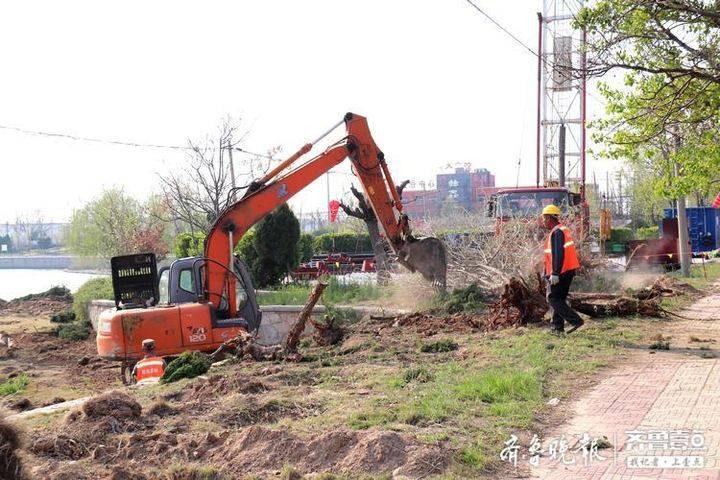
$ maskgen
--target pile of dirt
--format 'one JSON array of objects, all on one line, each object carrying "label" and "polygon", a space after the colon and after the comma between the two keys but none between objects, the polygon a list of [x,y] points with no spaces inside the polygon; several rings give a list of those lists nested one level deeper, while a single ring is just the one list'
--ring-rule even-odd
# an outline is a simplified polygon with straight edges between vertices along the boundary
[{"label": "pile of dirt", "polygon": [[54,287],[42,293],[28,295],[8,301],[0,301],[0,315],[44,316],[45,315],[51,315],[66,311],[72,303],[73,298],[69,290],[63,287]]},{"label": "pile of dirt", "polygon": [[419,478],[442,473],[448,465],[450,454],[441,447],[420,444],[410,437],[393,432],[372,430],[361,432],[341,429],[306,438],[302,438],[287,432],[258,426],[251,426],[238,433],[229,435],[224,441],[204,453],[203,458],[221,466],[231,474],[268,473],[289,465],[305,473],[316,472],[349,473],[369,473],[373,474],[392,473],[413,478]]},{"label": "pile of dirt", "polygon": [[117,391],[112,391],[90,399],[83,404],[82,410],[87,418],[94,419],[111,416],[117,419],[132,418],[136,418],[140,417],[142,410],[140,404],[127,394]]},{"label": "pile of dirt", "polygon": [[216,375],[212,375],[206,380],[198,381],[191,385],[193,386],[186,390],[186,396],[196,397],[209,397],[226,394],[234,392],[248,394],[265,392],[271,389],[270,385],[238,372],[233,375],[226,376]]},{"label": "pile of dirt", "polygon": [[392,326],[394,328],[400,327],[404,329],[411,329],[422,335],[431,336],[441,332],[448,333],[462,333],[474,331],[483,330],[486,319],[484,315],[477,315],[465,313],[457,313],[449,315],[438,315],[426,312],[416,312],[398,316]]},{"label": "pile of dirt", "polygon": [[15,428],[4,420],[0,420],[0,479],[16,479],[21,480],[25,478],[22,464],[17,452],[20,447],[20,440],[19,435]]},{"label": "pile of dirt", "polygon": [[81,411],[72,412],[65,418],[65,423],[59,432],[48,433],[39,436],[35,439],[30,447],[30,451],[37,456],[71,460],[77,460],[92,454],[95,457],[101,456],[103,446],[108,435],[134,432],[146,428],[140,418],[142,408],[133,398],[122,392],[112,391],[93,398],[84,403]]}]

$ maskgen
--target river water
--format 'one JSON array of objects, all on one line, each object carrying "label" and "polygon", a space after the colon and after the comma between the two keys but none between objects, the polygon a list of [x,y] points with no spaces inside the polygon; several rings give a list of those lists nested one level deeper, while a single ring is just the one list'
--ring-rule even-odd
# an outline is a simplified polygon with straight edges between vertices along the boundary
[{"label": "river water", "polygon": [[85,273],[81,273],[55,269],[0,269],[0,299],[9,300],[29,294],[43,292],[54,286],[62,285],[74,292],[87,280],[103,275]]}]

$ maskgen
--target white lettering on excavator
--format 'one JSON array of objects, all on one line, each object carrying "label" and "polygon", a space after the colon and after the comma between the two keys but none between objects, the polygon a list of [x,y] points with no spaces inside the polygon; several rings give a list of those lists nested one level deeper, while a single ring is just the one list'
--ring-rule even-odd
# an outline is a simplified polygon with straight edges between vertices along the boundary
[{"label": "white lettering on excavator", "polygon": [[207,337],[206,332],[204,327],[199,327],[193,329],[189,336],[189,341],[192,343],[201,343],[206,341]]}]

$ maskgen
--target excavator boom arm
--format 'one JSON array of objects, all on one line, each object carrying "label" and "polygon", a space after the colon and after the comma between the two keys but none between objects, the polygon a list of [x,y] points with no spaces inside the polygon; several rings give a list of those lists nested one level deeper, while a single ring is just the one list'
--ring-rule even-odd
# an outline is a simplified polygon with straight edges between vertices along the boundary
[{"label": "excavator boom arm", "polygon": [[247,230],[278,206],[286,202],[297,193],[346,158],[350,158],[355,172],[393,250],[397,253],[411,237],[408,219],[402,212],[402,204],[384,159],[384,155],[373,141],[365,117],[348,113],[345,117],[347,136],[340,142],[295,169],[283,174],[282,172],[311,148],[312,144],[306,145],[253,186],[254,190],[224,210],[211,228],[206,242],[205,256],[214,262],[207,262],[205,286],[207,300],[218,306],[224,296],[227,300],[231,317],[237,314],[234,285],[235,280],[221,264],[232,268],[233,251],[238,241]]}]

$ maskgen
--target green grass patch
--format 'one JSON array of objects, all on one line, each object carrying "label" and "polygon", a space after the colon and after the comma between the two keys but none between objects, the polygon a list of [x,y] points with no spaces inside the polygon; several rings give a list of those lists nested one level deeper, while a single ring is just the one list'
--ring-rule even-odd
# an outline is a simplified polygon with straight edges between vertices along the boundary
[{"label": "green grass patch", "polygon": [[577,378],[587,378],[617,355],[618,348],[633,344],[641,339],[648,320],[611,320],[595,322],[565,338],[552,337],[544,330],[532,328],[503,332],[500,338],[475,338],[465,346],[468,350],[468,357],[460,359],[442,357],[434,364],[415,367],[400,372],[394,379],[379,386],[382,395],[360,405],[356,413],[345,417],[352,428],[369,428],[377,426],[389,429],[406,429],[407,425],[424,426],[442,426],[444,432],[450,432],[458,452],[458,468],[470,470],[461,475],[476,476],[477,472],[496,463],[503,441],[520,429],[532,430],[539,412],[544,410],[546,401],[551,397],[567,398]]},{"label": "green grass patch", "polygon": [[12,395],[18,393],[22,391],[27,387],[29,383],[29,379],[27,375],[21,374],[16,377],[8,379],[0,384],[0,396],[5,396]]},{"label": "green grass patch", "polygon": [[414,382],[417,383],[426,383],[432,381],[434,377],[432,373],[426,367],[417,367],[405,370],[401,376],[390,382],[392,386],[400,388],[404,387]]},{"label": "green grass patch", "polygon": [[716,262],[705,262],[705,264],[694,264],[692,265],[689,277],[682,277],[679,270],[669,273],[669,275],[675,277],[680,280],[688,283],[694,287],[701,289],[706,288],[711,284],[720,278],[720,263]]},{"label": "green grass patch", "polygon": [[[331,277],[327,286],[323,293],[323,302],[331,304],[351,304],[360,302],[376,300],[382,297],[386,293],[381,288],[374,284],[348,283],[342,283],[335,277]],[[262,293],[258,297],[259,304],[264,305],[301,305],[305,304],[313,287],[309,284],[293,284],[280,287],[277,289]]]}]

